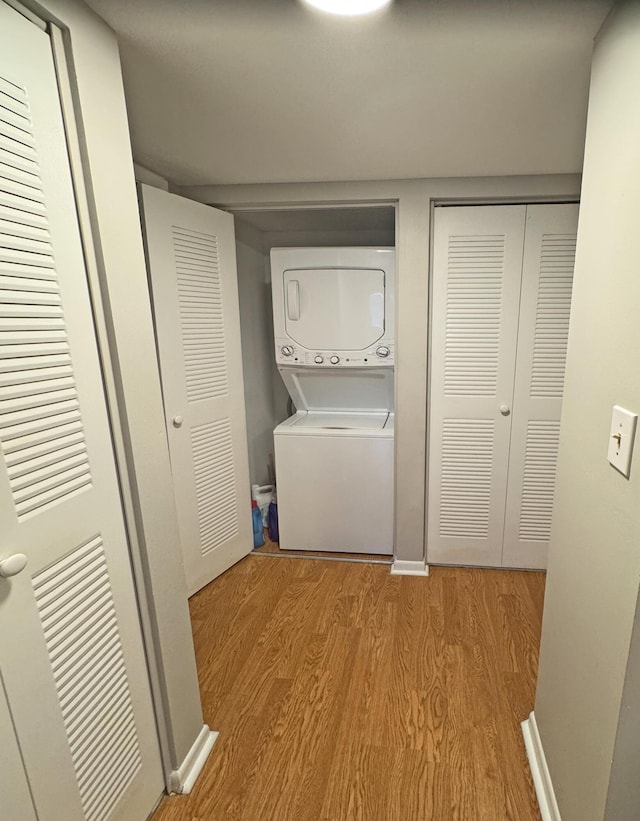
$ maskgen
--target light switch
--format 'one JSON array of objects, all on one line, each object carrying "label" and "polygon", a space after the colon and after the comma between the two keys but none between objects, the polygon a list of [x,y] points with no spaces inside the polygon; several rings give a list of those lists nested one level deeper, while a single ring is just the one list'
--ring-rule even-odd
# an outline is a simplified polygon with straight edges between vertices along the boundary
[{"label": "light switch", "polygon": [[616,405],[613,409],[608,452],[608,461],[625,476],[629,477],[634,439],[638,415]]}]

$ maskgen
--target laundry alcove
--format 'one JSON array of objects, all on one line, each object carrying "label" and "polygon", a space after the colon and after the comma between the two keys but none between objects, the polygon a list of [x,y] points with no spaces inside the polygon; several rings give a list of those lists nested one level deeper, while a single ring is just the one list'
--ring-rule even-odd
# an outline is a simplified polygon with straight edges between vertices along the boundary
[{"label": "laundry alcove", "polygon": [[273,482],[273,430],[290,415],[291,406],[288,393],[277,369],[274,354],[271,285],[270,252],[273,247],[393,247],[395,243],[395,209],[393,205],[353,205],[355,206],[288,208],[244,210],[235,211],[236,249],[248,446],[251,483],[260,485]]}]

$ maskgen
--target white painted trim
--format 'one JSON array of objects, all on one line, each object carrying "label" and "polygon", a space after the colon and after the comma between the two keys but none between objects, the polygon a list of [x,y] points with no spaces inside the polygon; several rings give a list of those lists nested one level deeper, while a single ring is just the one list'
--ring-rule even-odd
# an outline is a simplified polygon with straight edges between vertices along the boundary
[{"label": "white painted trim", "polygon": [[144,643],[165,785],[169,788],[172,775],[170,715],[162,700],[165,684],[160,651],[157,646],[157,627],[147,578],[142,562],[142,549],[138,535],[134,497],[127,462],[123,431],[124,426],[118,402],[113,360],[105,318],[106,312],[102,296],[99,267],[88,191],[80,137],[69,70],[69,58],[66,52],[63,32],[56,24],[50,24],[50,35],[57,78],[76,204],[78,222],[83,245],[85,266],[93,310],[93,318],[101,361],[105,394],[110,417],[114,454],[117,466],[123,514],[127,526],[129,549],[137,592],[137,604]]},{"label": "white painted trim", "polygon": [[416,561],[412,560],[403,560],[395,559],[391,567],[390,573],[394,575],[429,576],[429,569],[425,562],[421,560]]},{"label": "white painted trim", "polygon": [[552,783],[536,721],[534,712],[530,713],[529,719],[522,722],[521,726],[528,759],[540,810],[542,821],[561,821],[561,818]]},{"label": "white painted trim", "polygon": [[43,31],[47,31],[47,23],[33,11],[25,6],[18,0],[4,0],[5,3],[33,23]]},{"label": "white painted trim", "polygon": [[185,794],[191,792],[196,780],[206,761],[212,748],[220,733],[211,730],[205,723],[184,760],[178,769],[173,771],[171,778],[171,792]]},{"label": "white painted trim", "polygon": [[325,555],[313,555],[294,553],[284,555],[283,552],[278,553],[258,551],[254,549],[250,555],[292,559],[300,559],[326,561],[354,563],[393,565],[393,559],[378,559],[347,557],[343,557],[338,554],[333,556]]},{"label": "white painted trim", "polygon": [[134,172],[136,181],[169,192],[169,183],[165,178],[139,164],[134,162]]}]

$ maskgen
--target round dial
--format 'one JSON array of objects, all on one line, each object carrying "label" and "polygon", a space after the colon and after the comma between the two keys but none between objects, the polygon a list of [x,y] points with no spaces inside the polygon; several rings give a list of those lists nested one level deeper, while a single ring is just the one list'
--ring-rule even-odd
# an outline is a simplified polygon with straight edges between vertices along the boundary
[{"label": "round dial", "polygon": [[389,356],[391,352],[389,347],[385,346],[379,346],[376,350],[376,355],[379,357],[385,358]]},{"label": "round dial", "polygon": [[321,364],[325,361],[324,360],[323,356],[319,355],[316,355],[314,358],[314,362],[317,364]]},{"label": "round dial", "polygon": [[294,348],[289,345],[285,345],[281,347],[281,351],[282,355],[287,356],[291,356],[294,352]]},{"label": "round dial", "polygon": [[330,358],[330,363],[336,365],[334,364],[338,364],[340,361],[340,357],[336,355],[332,355]]}]

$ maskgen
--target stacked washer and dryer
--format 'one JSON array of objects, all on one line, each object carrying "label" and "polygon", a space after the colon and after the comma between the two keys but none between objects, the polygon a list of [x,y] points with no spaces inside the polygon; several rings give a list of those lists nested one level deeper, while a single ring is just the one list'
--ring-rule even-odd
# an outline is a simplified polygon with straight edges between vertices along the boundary
[{"label": "stacked washer and dryer", "polygon": [[388,248],[274,248],[271,252],[271,266],[276,363],[297,412],[274,430],[280,541],[283,550],[393,554],[394,449],[393,435],[394,385],[394,306],[395,250]]}]

